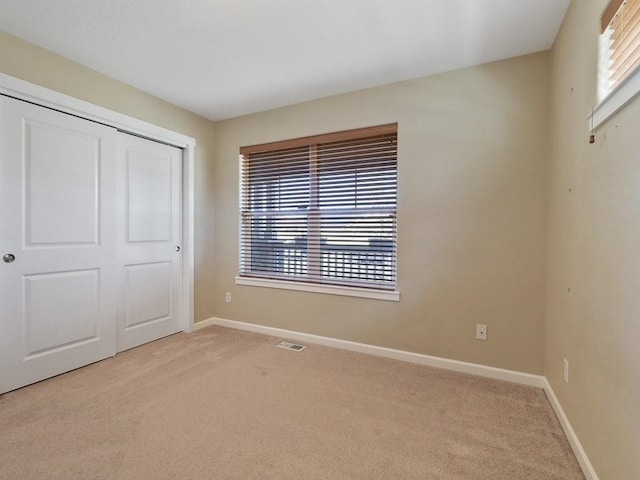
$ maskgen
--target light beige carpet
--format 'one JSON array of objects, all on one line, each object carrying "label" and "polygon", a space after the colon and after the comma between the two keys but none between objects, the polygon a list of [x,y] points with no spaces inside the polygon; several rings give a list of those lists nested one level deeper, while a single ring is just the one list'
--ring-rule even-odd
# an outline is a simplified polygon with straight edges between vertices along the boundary
[{"label": "light beige carpet", "polygon": [[116,357],[1,396],[0,400],[0,480],[187,479],[577,479],[584,478],[542,390],[314,345],[299,353],[275,348],[276,338],[211,326],[192,334],[178,334],[121,354]]}]

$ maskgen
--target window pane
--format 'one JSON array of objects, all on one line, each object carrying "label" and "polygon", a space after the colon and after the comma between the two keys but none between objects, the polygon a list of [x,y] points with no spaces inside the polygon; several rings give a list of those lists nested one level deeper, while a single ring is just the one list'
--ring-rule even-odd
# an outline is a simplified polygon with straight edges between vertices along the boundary
[{"label": "window pane", "polygon": [[309,208],[309,161],[308,148],[288,150],[251,155],[249,160],[245,164],[245,173],[247,185],[246,207],[252,211],[273,211]]},{"label": "window pane", "polygon": [[243,224],[242,232],[243,240],[243,249],[241,253],[243,267],[242,272],[246,273],[265,274],[270,277],[285,277],[307,275],[307,216],[285,216],[255,215],[246,218]]},{"label": "window pane", "polygon": [[396,258],[395,243],[396,224],[395,213],[388,213],[335,215],[323,217],[321,223],[322,244],[321,242],[322,268],[321,276],[326,279],[339,280],[346,280],[350,282],[375,284],[382,287],[386,285],[395,285]]},{"label": "window pane", "polygon": [[324,209],[344,208],[391,207],[396,206],[397,160],[395,135],[383,137],[375,137],[353,141],[337,142],[318,145],[318,154],[319,206]]}]

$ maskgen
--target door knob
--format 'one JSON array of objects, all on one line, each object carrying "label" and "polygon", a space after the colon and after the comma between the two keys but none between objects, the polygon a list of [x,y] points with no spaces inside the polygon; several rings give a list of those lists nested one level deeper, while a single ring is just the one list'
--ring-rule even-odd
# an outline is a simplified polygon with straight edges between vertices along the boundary
[{"label": "door knob", "polygon": [[175,249],[176,252],[180,252],[181,249],[180,246],[176,246]]},{"label": "door knob", "polygon": [[6,263],[11,263],[15,261],[15,255],[11,254],[5,254],[3,257],[3,261]]}]

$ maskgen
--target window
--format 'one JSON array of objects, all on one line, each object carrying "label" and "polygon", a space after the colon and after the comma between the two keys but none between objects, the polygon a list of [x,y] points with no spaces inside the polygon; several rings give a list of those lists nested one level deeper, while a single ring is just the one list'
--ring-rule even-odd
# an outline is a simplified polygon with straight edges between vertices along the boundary
[{"label": "window", "polygon": [[600,103],[594,113],[594,126],[596,127],[621,108],[640,92],[640,74],[638,74],[640,66],[640,0],[611,0],[601,18],[600,55],[598,81],[598,99]]},{"label": "window", "polygon": [[278,280],[378,290],[396,290],[396,209],[397,187],[397,124],[389,125],[241,148],[241,227],[240,278]]}]

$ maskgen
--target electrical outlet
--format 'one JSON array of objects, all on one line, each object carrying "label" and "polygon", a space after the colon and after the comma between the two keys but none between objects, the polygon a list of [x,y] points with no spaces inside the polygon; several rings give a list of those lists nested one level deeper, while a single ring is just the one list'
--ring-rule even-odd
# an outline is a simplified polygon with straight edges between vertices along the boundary
[{"label": "electrical outlet", "polygon": [[227,303],[231,303],[231,292],[226,292],[225,295],[225,302]]},{"label": "electrical outlet", "polygon": [[569,363],[567,359],[565,358],[563,361],[563,377],[565,382],[568,383],[569,381]]},{"label": "electrical outlet", "polygon": [[487,325],[477,324],[476,327],[476,339],[479,340],[487,340]]}]

